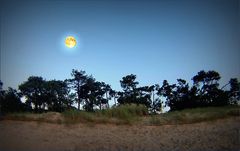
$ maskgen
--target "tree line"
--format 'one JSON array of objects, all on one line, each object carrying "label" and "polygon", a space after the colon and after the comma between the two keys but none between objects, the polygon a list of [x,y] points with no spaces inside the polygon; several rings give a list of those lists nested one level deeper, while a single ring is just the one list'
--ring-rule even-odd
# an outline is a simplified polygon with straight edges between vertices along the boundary
[{"label": "tree line", "polygon": [[[24,82],[19,85],[18,90],[9,87],[6,91],[2,89],[3,84],[0,80],[0,113],[17,112],[40,112],[51,111],[62,112],[69,109],[85,110],[91,112],[108,108],[110,108],[109,102],[111,99],[114,103],[113,108],[123,104],[141,104],[146,106],[150,113],[158,113],[163,107],[163,101],[165,101],[165,105],[170,107],[170,111],[180,110],[188,108],[234,105],[238,104],[240,99],[240,83],[237,78],[233,78],[224,86],[220,88],[219,83],[220,78],[221,78],[219,73],[215,71],[205,71],[203,70],[199,72],[192,78],[193,83],[191,87],[184,79],[177,79],[177,84],[171,84],[166,80],[163,81],[161,85],[157,84],[148,86],[139,86],[139,83],[136,79],[136,75],[132,74],[123,77],[120,81],[122,91],[113,90],[110,85],[96,80],[93,76],[87,75],[85,71],[72,69],[71,78],[64,80],[46,80],[38,76],[31,76]],[[223,89],[229,85],[229,89],[225,90]],[[73,106],[77,103],[77,107]]]}]

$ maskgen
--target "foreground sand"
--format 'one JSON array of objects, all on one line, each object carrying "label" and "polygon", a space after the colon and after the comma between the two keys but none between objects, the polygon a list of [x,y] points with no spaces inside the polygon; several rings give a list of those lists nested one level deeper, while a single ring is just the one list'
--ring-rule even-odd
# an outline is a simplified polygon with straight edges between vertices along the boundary
[{"label": "foreground sand", "polygon": [[179,150],[203,151],[207,150],[211,151],[232,150],[237,151],[240,147],[240,120],[239,116],[234,118],[222,119],[217,121],[197,123],[195,124],[173,125],[155,126],[140,126],[96,125],[82,124],[72,125],[54,124],[33,122],[11,121],[0,121],[0,150],[3,151],[81,151],[90,151],[94,150],[107,151],[155,151],[164,150],[162,151]]}]

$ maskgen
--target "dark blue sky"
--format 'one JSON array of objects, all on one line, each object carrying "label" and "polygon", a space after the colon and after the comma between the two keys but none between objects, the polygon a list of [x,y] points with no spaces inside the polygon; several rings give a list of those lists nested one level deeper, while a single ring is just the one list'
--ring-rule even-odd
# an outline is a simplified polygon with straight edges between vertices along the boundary
[{"label": "dark blue sky", "polygon": [[[137,78],[141,85],[156,84],[160,84],[165,79],[175,83],[177,78],[183,78],[190,82],[191,78],[201,70],[216,70],[221,74],[222,78],[221,83],[226,83],[230,78],[235,77],[240,78],[240,4],[239,0],[162,0],[155,1],[151,0],[140,1],[134,0],[105,0],[101,1],[95,0],[41,0],[37,1],[21,0],[22,1],[3,0],[0,5],[1,11],[1,70],[0,78],[3,82],[5,88],[10,86],[16,88],[22,82],[32,75],[42,76],[47,79],[62,79],[70,78],[71,69],[85,70],[88,74],[92,74],[97,80],[107,82],[115,89],[120,90],[119,80],[124,76],[132,73],[137,75]],[[69,49],[64,46],[64,38],[69,35],[74,35],[77,39],[77,47],[73,49]]]}]

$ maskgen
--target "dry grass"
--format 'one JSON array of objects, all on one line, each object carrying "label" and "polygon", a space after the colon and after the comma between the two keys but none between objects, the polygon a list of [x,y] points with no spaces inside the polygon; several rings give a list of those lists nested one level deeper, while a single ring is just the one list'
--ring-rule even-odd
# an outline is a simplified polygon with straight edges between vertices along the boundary
[{"label": "dry grass", "polygon": [[52,123],[65,124],[75,124],[79,123],[96,124],[114,124],[143,125],[158,125],[181,124],[188,124],[206,121],[210,121],[234,116],[240,116],[240,106],[215,107],[201,108],[190,109],[179,111],[170,112],[158,115],[147,115],[147,109],[143,106],[133,105],[128,105],[120,106],[115,108],[99,111],[93,112],[89,112],[74,110],[70,110],[62,113],[52,112],[44,113],[40,114],[28,113],[12,113],[7,115],[2,118],[4,120],[32,121]]},{"label": "dry grass", "polygon": [[141,105],[129,104],[131,105],[125,105],[110,109],[103,110],[94,112],[93,113],[89,112],[73,110],[70,110],[63,113],[65,120],[66,123],[75,123],[84,122],[101,123],[120,124],[132,124],[138,122],[140,119],[140,117],[147,114],[147,109],[145,106]]},{"label": "dry grass", "polygon": [[154,115],[150,117],[149,122],[150,125],[156,125],[175,124],[188,124],[206,121],[210,121],[218,119],[230,117],[235,116],[240,116],[240,107],[238,106],[227,106],[225,107],[212,107],[200,108],[188,109],[180,111],[176,111],[162,114],[158,115]]},{"label": "dry grass", "polygon": [[2,120],[9,120],[26,121],[34,121],[41,122],[54,123],[58,123],[60,124],[64,122],[64,120],[62,116],[61,117],[61,113],[53,112],[42,113],[40,114],[34,113],[25,112],[21,113],[10,113],[6,115],[3,118],[2,116]]}]

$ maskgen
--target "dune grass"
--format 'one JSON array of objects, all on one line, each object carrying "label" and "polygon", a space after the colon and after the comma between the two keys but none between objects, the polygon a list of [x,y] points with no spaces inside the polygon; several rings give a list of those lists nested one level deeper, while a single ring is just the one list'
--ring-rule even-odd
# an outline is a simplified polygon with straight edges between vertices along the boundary
[{"label": "dune grass", "polygon": [[74,110],[69,110],[62,113],[52,112],[43,113],[39,114],[33,113],[11,113],[4,116],[1,120],[9,120],[30,121],[45,122],[49,123],[68,124],[86,123],[89,124],[112,124],[145,125],[154,125],[159,126],[157,125],[176,124],[188,124],[206,121],[212,121],[218,119],[236,116],[240,116],[240,106],[211,107],[201,108],[188,109],[179,111],[175,111],[161,114],[157,115],[148,115],[147,107],[140,105],[131,104],[129,105],[124,105],[109,109],[103,110],[99,110],[94,112],[90,112]]},{"label": "dune grass", "polygon": [[5,120],[13,120],[28,121],[44,121],[44,119],[43,114],[40,114],[28,112],[18,112],[14,113],[10,113],[6,114],[3,118]]},{"label": "dune grass", "polygon": [[145,106],[141,105],[130,104],[128,105],[124,105],[114,108],[96,111],[97,112],[89,112],[73,110],[65,111],[63,114],[65,118],[66,123],[70,123],[87,122],[102,123],[121,124],[132,124],[140,120],[140,117],[147,114],[147,109]]},{"label": "dune grass", "polygon": [[179,111],[175,111],[162,114],[158,115],[152,115],[149,120],[149,124],[152,125],[156,125],[175,124],[188,124],[206,121],[210,121],[218,119],[230,117],[235,116],[240,116],[240,107],[238,106],[226,106],[224,107],[211,107],[199,108],[187,109]]},{"label": "dune grass", "polygon": [[9,120],[26,121],[30,121],[43,122],[52,123],[56,123],[60,124],[63,123],[63,118],[62,120],[61,116],[57,116],[61,114],[60,113],[54,112],[41,113],[40,115],[40,113],[24,112],[18,112],[14,113],[9,113],[2,117],[1,116],[1,120]]}]

